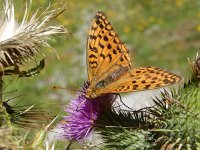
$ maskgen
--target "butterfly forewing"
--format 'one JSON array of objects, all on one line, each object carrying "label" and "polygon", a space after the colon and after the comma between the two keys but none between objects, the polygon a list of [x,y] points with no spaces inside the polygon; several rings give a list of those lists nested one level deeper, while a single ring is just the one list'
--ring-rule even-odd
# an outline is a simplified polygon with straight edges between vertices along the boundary
[{"label": "butterfly forewing", "polygon": [[[161,69],[156,67],[141,67],[137,69],[134,69],[131,71],[122,76],[121,77],[119,80],[110,84],[106,87],[107,88],[101,89],[110,93],[126,92],[137,91],[145,90],[154,89],[170,85],[175,83],[181,80],[181,77],[172,73]],[[103,91],[101,92],[104,93]]]},{"label": "butterfly forewing", "polygon": [[88,76],[88,80],[90,85],[86,92],[86,97],[90,98],[94,98],[107,93],[115,93],[136,91],[152,89],[158,88],[173,84],[179,81],[181,77],[172,73],[160,69],[155,67],[139,67],[141,68],[131,70],[131,62],[128,49],[120,40],[104,13],[100,11],[98,11],[94,19],[93,19],[91,27],[89,31],[88,41],[87,48],[87,54]]},{"label": "butterfly forewing", "polygon": [[88,64],[88,76],[89,82],[94,82],[96,79],[103,78],[105,73],[111,73],[116,70],[122,67],[130,67],[131,65],[129,54],[129,52],[125,45],[121,42],[119,38],[113,29],[105,14],[100,11],[99,11],[93,20],[91,28],[89,32],[88,41],[88,52],[87,56]]}]

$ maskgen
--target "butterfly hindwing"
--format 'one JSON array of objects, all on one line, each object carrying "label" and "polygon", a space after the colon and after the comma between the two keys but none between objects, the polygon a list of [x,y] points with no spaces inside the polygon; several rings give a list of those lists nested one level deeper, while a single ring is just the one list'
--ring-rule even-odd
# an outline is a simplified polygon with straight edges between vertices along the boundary
[{"label": "butterfly hindwing", "polygon": [[99,11],[93,20],[91,28],[89,32],[88,41],[88,46],[87,44],[88,49],[87,53],[88,69],[88,78],[90,82],[91,82],[96,79],[97,79],[107,72],[111,72],[120,68],[121,67],[130,67],[131,63],[130,61],[129,52],[125,45],[121,42],[118,36],[111,25],[106,16],[103,12]]},{"label": "butterfly hindwing", "polygon": [[181,80],[181,77],[172,73],[161,69],[156,67],[141,67],[139,68],[131,70],[133,71],[128,72],[122,77],[117,81],[109,84],[110,85],[103,89],[102,90],[102,94],[105,91],[109,93],[113,93],[128,92],[137,91],[154,89],[170,85],[175,83]]},{"label": "butterfly hindwing", "polygon": [[102,95],[108,93],[119,93],[137,91],[145,90],[154,89],[170,85],[175,83],[181,80],[180,76],[174,74],[156,67],[139,67],[141,68],[131,70],[131,62],[128,49],[121,41],[108,20],[106,15],[102,12],[98,11],[95,17],[92,22],[91,29],[90,27],[87,46],[87,56],[88,78],[89,86],[86,91],[86,97],[90,98],[94,98]]}]

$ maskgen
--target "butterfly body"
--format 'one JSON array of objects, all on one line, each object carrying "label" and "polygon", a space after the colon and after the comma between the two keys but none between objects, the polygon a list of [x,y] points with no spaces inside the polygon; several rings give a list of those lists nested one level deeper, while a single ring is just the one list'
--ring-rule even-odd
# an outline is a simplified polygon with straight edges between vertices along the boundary
[{"label": "butterfly body", "polygon": [[129,51],[125,45],[121,41],[108,20],[106,16],[102,11],[98,11],[95,17],[92,22],[92,25],[89,31],[88,41],[87,48],[88,48],[87,53],[88,77],[89,86],[86,91],[86,98],[95,98],[104,94],[111,93],[116,93],[138,91],[152,89],[163,87],[180,81],[181,77],[170,72],[161,69],[156,67],[143,67],[132,69],[132,65],[131,60],[129,55]]},{"label": "butterfly body", "polygon": [[107,92],[103,90],[109,85],[117,80],[118,80],[122,77],[123,77],[124,73],[125,75],[129,69],[128,67],[123,67],[119,68],[120,69],[114,71],[114,72],[105,74],[105,78],[103,79],[98,80],[98,79],[91,81],[89,88],[86,91],[86,96],[89,98],[94,98],[98,96],[99,94],[99,96],[106,93]]}]

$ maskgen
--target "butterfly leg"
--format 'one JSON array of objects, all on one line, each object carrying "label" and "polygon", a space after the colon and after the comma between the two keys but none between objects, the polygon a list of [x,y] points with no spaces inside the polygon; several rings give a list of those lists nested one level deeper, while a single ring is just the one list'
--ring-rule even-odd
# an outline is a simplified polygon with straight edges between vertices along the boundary
[{"label": "butterfly leg", "polygon": [[120,94],[117,94],[115,95],[119,96],[120,100],[121,103],[127,108],[131,110],[133,109],[128,106],[123,102]]}]

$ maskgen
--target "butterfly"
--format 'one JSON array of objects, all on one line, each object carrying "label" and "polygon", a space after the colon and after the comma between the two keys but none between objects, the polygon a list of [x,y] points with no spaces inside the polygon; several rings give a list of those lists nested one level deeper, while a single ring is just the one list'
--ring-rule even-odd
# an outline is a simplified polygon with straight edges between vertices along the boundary
[{"label": "butterfly", "polygon": [[87,43],[87,58],[88,78],[89,86],[86,91],[86,97],[91,99],[109,93],[121,93],[128,92],[145,90],[154,89],[170,85],[175,83],[181,80],[181,76],[172,73],[161,69],[157,67],[140,67],[132,70],[132,65],[129,51],[119,38],[112,26],[107,17],[102,11],[98,11],[92,22],[91,29],[90,27]]}]

